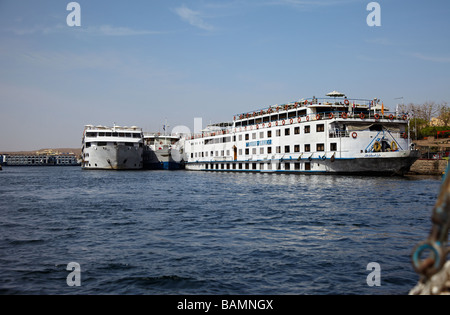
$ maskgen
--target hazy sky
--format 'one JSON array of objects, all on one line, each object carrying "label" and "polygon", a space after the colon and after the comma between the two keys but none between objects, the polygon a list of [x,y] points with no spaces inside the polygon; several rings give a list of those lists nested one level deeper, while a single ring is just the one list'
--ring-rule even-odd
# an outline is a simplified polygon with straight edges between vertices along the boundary
[{"label": "hazy sky", "polygon": [[205,123],[231,120],[234,114],[314,96],[320,97],[335,89],[355,98],[382,98],[386,107],[394,108],[398,97],[404,97],[404,103],[429,101],[450,102],[450,0],[391,0],[377,1],[381,7],[381,26],[369,27],[366,22],[368,1],[356,0],[148,0],[116,1],[94,0],[77,1],[81,8],[81,26],[69,27],[66,22],[68,0],[0,0],[0,150],[29,150],[50,147],[80,147],[84,125],[138,125],[148,131],[160,131],[166,120],[170,126],[185,125],[193,129],[194,117],[202,117]]}]

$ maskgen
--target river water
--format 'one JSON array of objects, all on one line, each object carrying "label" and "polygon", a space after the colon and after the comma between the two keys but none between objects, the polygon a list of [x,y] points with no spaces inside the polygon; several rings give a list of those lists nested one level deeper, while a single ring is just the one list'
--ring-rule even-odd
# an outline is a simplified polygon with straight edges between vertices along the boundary
[{"label": "river water", "polygon": [[[415,244],[425,239],[431,228],[430,216],[441,184],[440,177],[358,177],[352,176],[225,173],[215,173],[180,171],[84,171],[77,167],[5,167],[0,174],[0,294],[180,294],[233,295],[362,294],[406,294],[418,282],[418,276],[413,270],[409,256]],[[366,269],[370,262],[379,263],[380,286],[368,286],[367,278],[371,271]],[[82,269],[73,277],[67,265],[75,261]],[[69,286],[69,279],[80,279],[80,286]]]}]

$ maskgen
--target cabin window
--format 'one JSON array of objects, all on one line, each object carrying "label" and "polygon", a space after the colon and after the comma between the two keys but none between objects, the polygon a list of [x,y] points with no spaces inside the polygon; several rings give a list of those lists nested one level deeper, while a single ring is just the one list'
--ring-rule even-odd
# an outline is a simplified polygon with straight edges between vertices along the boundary
[{"label": "cabin window", "polygon": [[285,163],[285,170],[290,170],[290,163],[286,162],[288,163]]},{"label": "cabin window", "polygon": [[252,139],[256,139],[256,133],[253,133],[252,135]]},{"label": "cabin window", "polygon": [[267,147],[267,153],[270,154],[272,153],[272,147]]},{"label": "cabin window", "polygon": [[278,146],[276,148],[276,153],[281,153],[281,148],[282,147]]},{"label": "cabin window", "polygon": [[295,153],[300,152],[300,145],[294,145],[294,152],[297,152]]},{"label": "cabin window", "polygon": [[279,137],[281,136],[281,130],[279,129],[277,130],[276,131],[276,136]]},{"label": "cabin window", "polygon": [[290,146],[288,145],[286,146],[285,147],[285,153],[290,153]]},{"label": "cabin window", "polygon": [[294,162],[294,169],[296,170],[300,170],[300,163],[296,162],[295,164]]},{"label": "cabin window", "polygon": [[99,142],[98,141],[97,146],[107,146],[107,142]]},{"label": "cabin window", "polygon": [[260,154],[264,154],[264,147],[261,147],[260,150]]},{"label": "cabin window", "polygon": [[298,117],[305,116],[306,116],[306,114],[307,110],[305,109],[301,110],[300,109],[297,113]]},{"label": "cabin window", "polygon": [[245,134],[245,140],[249,140],[249,134]]},{"label": "cabin window", "polygon": [[310,144],[305,144],[304,147],[304,151],[306,152],[310,152]]},{"label": "cabin window", "polygon": [[330,151],[337,151],[337,143],[330,143]]},{"label": "cabin window", "polygon": [[317,144],[316,145],[316,151],[320,152],[318,151],[324,151],[324,144],[320,143],[319,143]]},{"label": "cabin window", "polygon": [[272,132],[273,131],[269,130],[267,132],[267,137],[270,138],[272,137]]},{"label": "cabin window", "polygon": [[256,153],[256,148],[253,148],[252,150],[252,154],[255,155]]},{"label": "cabin window", "polygon": [[247,147],[245,150],[245,155],[249,155],[249,150]]},{"label": "cabin window", "polygon": [[300,134],[300,127],[294,127],[294,134]]},{"label": "cabin window", "polygon": [[310,126],[308,125],[304,127],[304,133],[310,133]]},{"label": "cabin window", "polygon": [[264,138],[264,132],[260,132],[260,139]]},{"label": "cabin window", "polygon": [[290,134],[290,128],[285,128],[285,136],[291,135]]},{"label": "cabin window", "polygon": [[324,129],[324,124],[319,124],[317,125],[316,126],[316,132],[324,132],[325,128]]},{"label": "cabin window", "polygon": [[88,137],[97,137],[97,133],[95,132],[87,132],[86,135]]}]

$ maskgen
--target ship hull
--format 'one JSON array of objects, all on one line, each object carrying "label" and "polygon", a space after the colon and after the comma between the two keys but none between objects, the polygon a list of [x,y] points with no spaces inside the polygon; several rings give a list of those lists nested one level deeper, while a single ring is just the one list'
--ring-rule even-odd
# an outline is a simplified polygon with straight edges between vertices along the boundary
[{"label": "ship hull", "polygon": [[393,152],[376,154],[366,154],[362,156],[351,158],[329,158],[325,157],[307,158],[294,158],[270,160],[242,161],[218,161],[207,163],[187,163],[185,169],[195,171],[215,171],[277,173],[325,174],[362,175],[387,176],[398,175],[403,176],[409,171],[411,166],[419,157],[419,151],[410,151],[401,153]]},{"label": "ship hull", "polygon": [[86,149],[86,151],[89,155],[89,163],[83,163],[82,168],[88,170],[94,169],[113,170],[136,170],[144,168],[142,159],[143,151],[143,147],[134,147],[123,145],[116,145],[114,146],[95,147]]},{"label": "ship hull", "polygon": [[151,170],[179,170],[183,168],[181,161],[180,163],[181,157],[177,149],[173,149],[163,148],[159,150],[155,150],[151,148],[147,147],[144,153],[144,168]]}]

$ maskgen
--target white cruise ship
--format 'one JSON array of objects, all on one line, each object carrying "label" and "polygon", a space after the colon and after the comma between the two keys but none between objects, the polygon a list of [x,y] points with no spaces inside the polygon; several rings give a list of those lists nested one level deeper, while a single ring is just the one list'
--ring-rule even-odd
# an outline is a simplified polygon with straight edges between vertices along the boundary
[{"label": "white cruise ship", "polygon": [[333,91],[328,98],[319,99],[315,97],[294,102],[253,111],[236,115],[231,122],[210,125],[199,134],[189,137],[185,142],[186,170],[211,171],[283,172],[302,173],[327,173],[387,175],[405,174],[419,157],[419,153],[410,142],[408,129],[409,119],[407,115],[389,111],[380,100],[349,99],[343,94]]},{"label": "white cruise ship", "polygon": [[135,127],[124,127],[116,126],[110,127],[87,125],[84,130],[82,144],[82,169],[89,169],[126,170],[143,169],[143,134],[142,129]]}]

